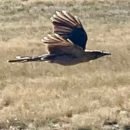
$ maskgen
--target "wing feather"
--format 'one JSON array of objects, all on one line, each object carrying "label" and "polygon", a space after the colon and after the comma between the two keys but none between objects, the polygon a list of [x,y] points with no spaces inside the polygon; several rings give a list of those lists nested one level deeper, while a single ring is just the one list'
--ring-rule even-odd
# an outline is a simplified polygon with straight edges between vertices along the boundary
[{"label": "wing feather", "polygon": [[64,55],[68,54],[76,57],[83,55],[81,54],[84,54],[84,50],[80,47],[74,44],[73,43],[70,39],[65,39],[60,36],[61,35],[55,34],[53,35],[49,35],[46,37],[44,37],[42,41],[47,45],[47,48],[50,54],[62,55],[66,54]]},{"label": "wing feather", "polygon": [[80,21],[77,16],[74,16],[69,13],[65,11],[56,11],[56,12],[51,18],[54,28],[54,33],[58,34],[64,38],[65,39],[69,39],[76,45],[80,46],[84,50],[86,45],[87,39],[87,35],[83,27],[81,22]]},{"label": "wing feather", "polygon": [[43,42],[46,44],[50,45],[54,45],[67,46],[72,46],[73,44],[71,41],[63,38],[59,35],[57,34],[53,34],[55,35],[48,35],[48,36],[43,38],[42,41]]}]

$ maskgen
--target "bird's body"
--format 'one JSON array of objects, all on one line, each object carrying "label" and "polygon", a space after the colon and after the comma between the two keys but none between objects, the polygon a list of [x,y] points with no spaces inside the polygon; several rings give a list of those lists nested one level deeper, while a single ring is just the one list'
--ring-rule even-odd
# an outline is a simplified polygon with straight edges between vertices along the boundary
[{"label": "bird's body", "polygon": [[49,35],[43,39],[42,40],[47,46],[47,48],[49,53],[47,54],[42,55],[38,56],[19,56],[14,60],[9,60],[9,62],[21,62],[40,61],[48,61],[52,63],[58,63],[64,65],[69,65],[96,59],[103,56],[108,55],[110,55],[110,53],[96,50],[96,51],[87,50],[87,52],[85,49],[88,37],[87,38],[87,34],[84,29],[79,19],[75,16],[73,16],[65,11],[59,11],[61,12],[56,12],[51,19],[54,27],[54,33],[53,35]]}]

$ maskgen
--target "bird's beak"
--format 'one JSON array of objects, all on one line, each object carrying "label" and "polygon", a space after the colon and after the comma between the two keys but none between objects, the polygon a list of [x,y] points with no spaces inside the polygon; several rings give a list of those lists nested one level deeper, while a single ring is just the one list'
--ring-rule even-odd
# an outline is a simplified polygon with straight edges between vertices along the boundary
[{"label": "bird's beak", "polygon": [[106,55],[111,55],[111,53],[109,52],[104,52],[103,50],[103,54]]}]

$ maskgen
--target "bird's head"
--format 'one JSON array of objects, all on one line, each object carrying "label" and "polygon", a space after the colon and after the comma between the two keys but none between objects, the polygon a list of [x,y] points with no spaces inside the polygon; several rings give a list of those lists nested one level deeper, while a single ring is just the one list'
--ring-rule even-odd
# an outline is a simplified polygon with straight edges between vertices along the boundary
[{"label": "bird's head", "polygon": [[87,50],[86,52],[85,50],[86,56],[87,59],[88,57],[88,60],[93,60],[107,55],[111,55],[111,53],[109,52],[97,50]]},{"label": "bird's head", "polygon": [[111,55],[111,53],[110,52],[102,51],[93,51],[93,56],[94,54],[95,59],[98,58],[103,57],[101,56]]}]

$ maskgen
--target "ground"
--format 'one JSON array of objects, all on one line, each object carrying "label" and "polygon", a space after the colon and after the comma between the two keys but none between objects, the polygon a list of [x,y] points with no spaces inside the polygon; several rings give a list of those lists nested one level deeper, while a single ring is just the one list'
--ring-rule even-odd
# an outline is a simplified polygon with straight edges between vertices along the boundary
[{"label": "ground", "polygon": [[[119,129],[130,130],[130,4],[129,0],[96,0],[98,1],[90,0],[44,0],[0,0],[0,78],[0,129],[6,129],[15,130],[19,129],[34,130],[96,130]],[[17,64],[19,63],[11,64],[6,60],[15,58],[16,55],[36,55],[46,53],[45,45],[40,40],[45,36],[52,33],[52,25],[49,18],[54,14],[56,10],[66,10],[79,17],[84,26],[84,27],[88,34],[88,38],[87,49],[92,49],[105,50],[111,52],[112,56],[107,56],[93,61],[69,66],[65,66],[41,62],[25,63]]]}]

